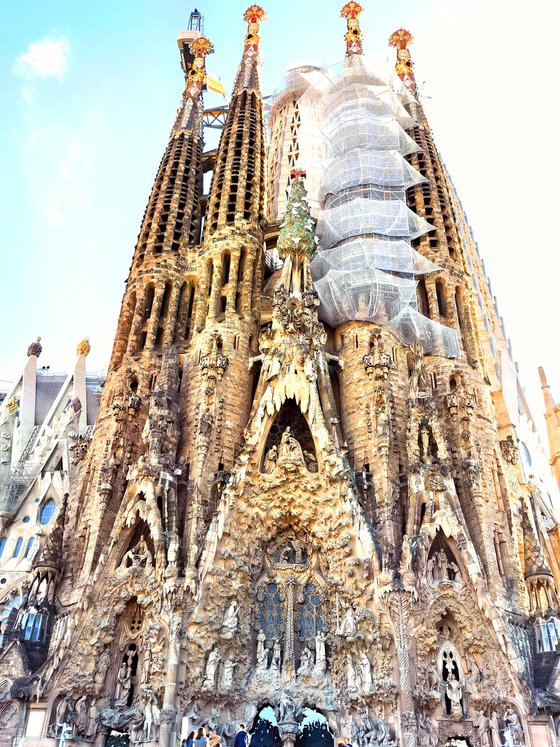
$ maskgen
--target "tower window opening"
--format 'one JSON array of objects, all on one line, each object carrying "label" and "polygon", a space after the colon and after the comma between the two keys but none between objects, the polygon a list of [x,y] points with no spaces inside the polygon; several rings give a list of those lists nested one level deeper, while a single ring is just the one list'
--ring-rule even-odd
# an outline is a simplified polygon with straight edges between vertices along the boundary
[{"label": "tower window opening", "polygon": [[13,558],[17,558],[18,557],[23,543],[23,538],[19,537],[16,542],[13,553]]},{"label": "tower window opening", "polygon": [[418,281],[417,289],[417,293],[418,303],[420,313],[429,318],[429,304],[427,291],[425,281],[423,278]]},{"label": "tower window opening", "polygon": [[444,318],[446,318],[447,314],[445,294],[444,286],[442,281],[438,280],[435,284],[437,302],[439,315]]},{"label": "tower window opening", "polygon": [[150,318],[151,313],[154,299],[154,287],[151,283],[147,288],[147,292],[146,296],[144,309],[143,320],[146,321]]}]

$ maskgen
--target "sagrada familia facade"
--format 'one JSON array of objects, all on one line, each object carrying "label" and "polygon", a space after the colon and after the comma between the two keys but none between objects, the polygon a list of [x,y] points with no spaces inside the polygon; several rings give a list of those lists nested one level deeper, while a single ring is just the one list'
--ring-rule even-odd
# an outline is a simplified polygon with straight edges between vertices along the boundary
[{"label": "sagrada familia facade", "polygon": [[[369,68],[363,54],[358,2],[344,5],[346,56],[340,70],[308,65],[288,68],[284,89],[271,103],[268,138],[259,79],[259,52],[265,12],[256,4],[247,9],[244,51],[217,149],[203,150],[205,59],[213,50],[194,15],[178,42],[187,83],[144,215],[126,286],[107,377],[102,387],[84,373],[89,341],[80,343],[76,368],[49,399],[48,373],[38,368],[40,341],[31,344],[23,376],[0,408],[0,744],[25,746],[174,747],[201,725],[229,747],[241,720],[249,726],[254,747],[330,747],[335,742],[356,747],[514,747],[560,745],[559,635],[560,531],[555,511],[560,470],[560,412],[543,377],[552,460],[543,455],[484,269],[456,191],[437,151],[416,87],[407,30],[391,34],[397,66],[388,76]],[[207,173],[213,172],[208,195],[202,188]]]}]

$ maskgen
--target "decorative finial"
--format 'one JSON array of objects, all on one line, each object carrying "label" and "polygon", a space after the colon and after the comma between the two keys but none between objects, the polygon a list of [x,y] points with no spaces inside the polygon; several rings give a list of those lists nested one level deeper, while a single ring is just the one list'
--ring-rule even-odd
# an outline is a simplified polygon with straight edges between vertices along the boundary
[{"label": "decorative finial", "polygon": [[413,69],[413,64],[408,47],[413,41],[413,35],[408,31],[401,28],[393,33],[388,40],[389,46],[397,48],[397,61],[395,66],[395,70],[398,76],[408,88],[415,88],[415,83]]},{"label": "decorative finial", "polygon": [[259,28],[260,22],[266,20],[267,16],[263,8],[257,5],[251,5],[245,12],[243,18],[248,24],[248,29],[245,38],[245,52],[252,51],[257,52],[260,43]]},{"label": "decorative finial", "polygon": [[38,336],[33,343],[28,346],[27,352],[27,356],[34,356],[38,358],[42,351],[42,347],[40,343],[42,337]]},{"label": "decorative finial", "polygon": [[205,67],[205,57],[214,52],[214,45],[205,37],[201,36],[196,39],[189,45],[189,49],[194,57],[193,63],[188,72],[187,79],[187,86],[192,95],[205,89],[207,81],[207,77]]},{"label": "decorative finial", "polygon": [[304,255],[311,256],[316,247],[314,230],[315,226],[307,200],[307,193],[303,181],[305,173],[302,169],[294,169],[291,173],[292,179],[290,193],[283,221],[280,228],[277,244],[278,254],[283,259],[287,254],[296,255]]},{"label": "decorative finial", "polygon": [[88,338],[84,338],[78,343],[76,350],[76,354],[79,356],[87,356],[91,350],[91,346]]},{"label": "decorative finial", "polygon": [[363,53],[361,29],[359,23],[359,17],[363,12],[363,7],[358,3],[352,0],[341,9],[341,16],[347,20],[347,30],[345,37],[347,48],[346,56],[359,55]]}]

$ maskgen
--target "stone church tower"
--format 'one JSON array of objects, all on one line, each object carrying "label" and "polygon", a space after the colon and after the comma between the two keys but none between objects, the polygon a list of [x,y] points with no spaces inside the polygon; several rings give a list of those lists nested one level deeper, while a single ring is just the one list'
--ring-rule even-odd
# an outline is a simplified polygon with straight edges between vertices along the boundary
[{"label": "stone church tower", "polygon": [[[370,70],[364,59],[358,2],[345,4],[346,56],[341,72],[313,66],[291,68],[271,111],[268,147],[259,76],[260,35],[266,12],[254,4],[244,13],[248,33],[218,149],[204,154],[202,134],[205,57],[213,51],[193,13],[189,31],[178,37],[186,86],[144,215],[130,270],[95,431],[76,459],[51,531],[40,533],[34,557],[0,594],[0,744],[174,747],[200,726],[229,747],[241,722],[248,724],[254,747],[331,747],[335,741],[359,747],[557,745],[560,712],[557,526],[555,482],[531,452],[540,448],[484,269],[458,197],[438,153],[415,84],[408,32],[400,28],[389,40],[397,52],[396,77]],[[20,520],[17,505],[4,523],[10,533]],[[202,194],[203,173],[213,170],[210,194]]]}]

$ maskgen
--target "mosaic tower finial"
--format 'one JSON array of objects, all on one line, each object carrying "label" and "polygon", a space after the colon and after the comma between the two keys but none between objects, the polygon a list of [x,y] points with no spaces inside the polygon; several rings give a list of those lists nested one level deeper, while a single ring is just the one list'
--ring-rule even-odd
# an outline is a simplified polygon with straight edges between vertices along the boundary
[{"label": "mosaic tower finial", "polygon": [[247,33],[245,37],[245,52],[257,53],[260,41],[259,30],[260,22],[266,20],[267,16],[263,8],[257,5],[251,5],[245,12],[243,18],[248,24]]},{"label": "mosaic tower finial", "polygon": [[187,74],[187,87],[191,95],[195,95],[205,89],[207,80],[205,65],[205,57],[214,52],[214,46],[206,37],[200,36],[189,45],[189,48],[194,57],[192,65]]},{"label": "mosaic tower finial", "polygon": [[393,33],[388,40],[389,46],[397,48],[397,60],[395,66],[395,70],[397,74],[403,82],[408,88],[415,89],[416,85],[413,70],[413,64],[408,47],[413,42],[413,35],[408,31],[401,28]]},{"label": "mosaic tower finial", "polygon": [[347,31],[345,36],[347,47],[346,56],[359,55],[363,53],[361,29],[359,23],[359,17],[363,12],[363,7],[358,3],[352,0],[345,4],[341,11],[341,16],[347,20]]}]

